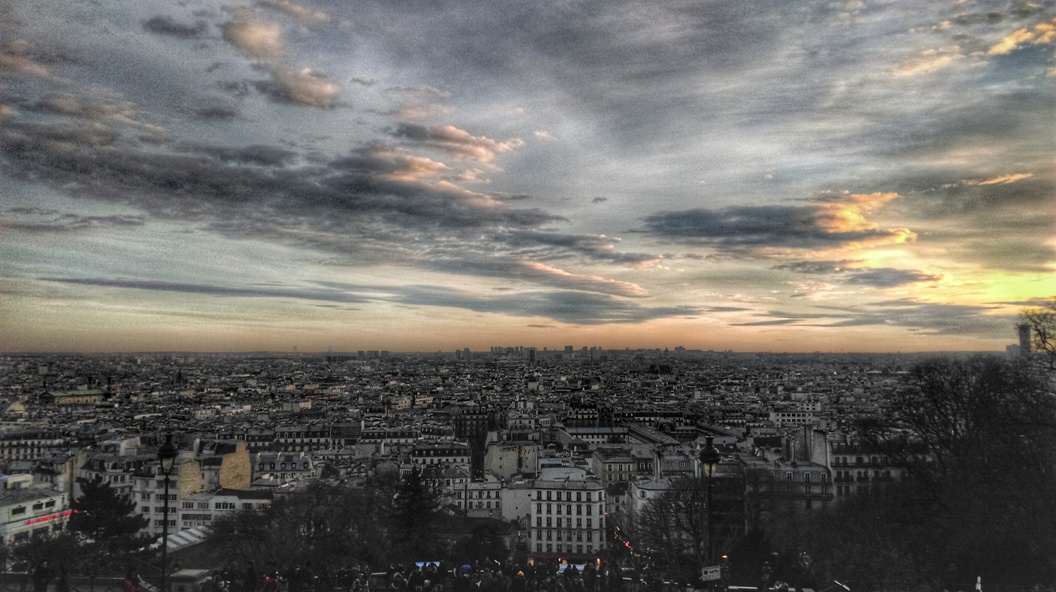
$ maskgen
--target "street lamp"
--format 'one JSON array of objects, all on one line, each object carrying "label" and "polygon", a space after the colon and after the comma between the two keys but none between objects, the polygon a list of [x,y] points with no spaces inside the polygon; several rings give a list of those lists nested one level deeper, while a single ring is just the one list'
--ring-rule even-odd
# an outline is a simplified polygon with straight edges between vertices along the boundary
[{"label": "street lamp", "polygon": [[163,530],[161,564],[161,592],[168,592],[167,585],[167,543],[169,515],[169,478],[179,452],[172,440],[172,434],[166,434],[165,441],[158,450],[158,457],[160,464],[160,470],[164,476],[163,519]]},{"label": "street lamp", "polygon": [[706,436],[705,441],[705,446],[701,451],[699,456],[702,467],[707,476],[707,542],[705,562],[710,565],[712,558],[713,545],[712,508],[712,484],[714,472],[721,459],[721,452],[713,445],[713,436]]}]

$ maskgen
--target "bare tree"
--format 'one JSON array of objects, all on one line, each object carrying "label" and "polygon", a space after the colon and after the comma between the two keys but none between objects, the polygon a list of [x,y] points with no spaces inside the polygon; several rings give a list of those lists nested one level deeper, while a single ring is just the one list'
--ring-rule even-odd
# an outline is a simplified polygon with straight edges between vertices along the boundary
[{"label": "bare tree", "polygon": [[1050,368],[1056,368],[1056,298],[1053,299],[1040,307],[1023,310],[1019,316],[1021,324],[1028,326],[1031,333],[1030,344],[1033,351],[1043,353],[1048,360]]}]

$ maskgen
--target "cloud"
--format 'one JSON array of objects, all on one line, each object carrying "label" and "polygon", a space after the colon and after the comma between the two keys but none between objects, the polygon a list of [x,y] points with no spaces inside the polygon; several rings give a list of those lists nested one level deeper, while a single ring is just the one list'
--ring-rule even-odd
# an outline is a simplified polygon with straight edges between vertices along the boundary
[{"label": "cloud", "polygon": [[260,144],[234,148],[188,142],[172,143],[151,153],[105,125],[37,124],[19,123],[0,128],[0,152],[22,176],[48,180],[56,188],[75,182],[79,196],[126,203],[158,219],[197,222],[200,228],[228,238],[264,240],[322,252],[325,264],[347,265],[392,263],[452,274],[506,278],[542,286],[638,299],[647,294],[638,284],[607,278],[597,273],[567,271],[558,261],[574,258],[637,266],[657,260],[655,255],[618,251],[618,238],[544,231],[543,226],[565,220],[538,208],[517,208],[506,200],[526,196],[487,195],[466,190],[443,179],[446,164],[413,154],[404,148],[375,143],[329,160],[316,156],[309,159],[293,150]]},{"label": "cloud", "polygon": [[28,232],[40,232],[44,233],[81,231],[120,227],[141,226],[145,224],[145,217],[136,215],[88,216],[70,213],[61,213],[55,210],[30,207],[10,208],[0,213],[0,228]]},{"label": "cloud", "polygon": [[972,335],[991,338],[1013,338],[1016,316],[1012,314],[994,314],[999,308],[991,306],[963,305],[927,302],[911,299],[901,299],[864,305],[847,314],[849,318],[826,326],[835,327],[878,325],[904,327],[916,333],[932,335]]},{"label": "cloud", "polygon": [[965,57],[958,46],[952,46],[939,49],[927,50],[921,53],[918,58],[901,64],[893,70],[893,74],[897,77],[910,77],[930,74],[948,67],[956,61]]},{"label": "cloud", "polygon": [[313,107],[324,108],[333,107],[340,91],[338,86],[328,81],[324,75],[315,72],[310,68],[303,68],[298,70],[281,67],[268,68],[272,78],[267,81],[259,81],[255,83],[258,89],[276,101]]},{"label": "cloud", "polygon": [[179,22],[171,17],[163,16],[157,16],[144,22],[144,28],[154,33],[190,39],[200,37],[207,31],[207,25],[205,21],[198,21],[193,24],[187,24]]},{"label": "cloud", "polygon": [[339,303],[385,303],[409,306],[433,306],[525,317],[542,317],[565,323],[588,325],[615,323],[639,323],[655,319],[685,316],[699,313],[698,309],[683,306],[667,307],[647,307],[612,296],[571,291],[529,291],[491,295],[430,285],[417,285],[380,287],[328,282],[318,282],[316,287],[294,287],[284,288],[253,286],[225,286],[213,284],[174,282],[125,278],[77,278],[43,277],[40,281],[107,288],[158,291],[229,298],[264,298],[295,299]]},{"label": "cloud", "polygon": [[[628,282],[624,282],[596,276],[574,274],[539,262],[526,261],[521,264],[528,269],[539,274],[553,276],[560,278],[564,284],[584,290],[593,292],[614,293],[618,295],[629,297],[644,297],[648,296],[647,292],[639,285]],[[599,284],[606,285],[610,289],[599,289]]]},{"label": "cloud", "polygon": [[250,286],[246,287],[232,287],[209,284],[199,284],[123,278],[69,278],[45,277],[39,279],[43,281],[110,288],[171,292],[185,294],[195,294],[207,296],[253,298],[289,298],[349,303],[361,303],[371,301],[367,298],[345,291],[329,289],[309,289],[299,288],[281,289]]},{"label": "cloud", "polygon": [[431,127],[410,123],[402,123],[392,132],[393,136],[414,144],[443,150],[457,157],[473,160],[486,164],[491,163],[498,154],[511,151],[523,145],[523,141],[518,138],[502,141],[498,141],[482,136],[474,136],[468,132],[449,125]]},{"label": "cloud", "polygon": [[1015,183],[1019,181],[1033,177],[1034,173],[1020,173],[1016,174],[1008,174],[985,180],[974,180],[965,182],[966,185],[977,185],[981,186],[994,185],[1005,185]]},{"label": "cloud", "polygon": [[[572,234],[526,229],[523,230],[511,230],[499,234],[495,237],[508,245],[520,247],[555,247],[574,253],[589,256],[591,259],[642,267],[657,263],[661,258],[653,254],[616,251],[616,246],[621,239],[598,235]],[[545,254],[532,252],[532,256],[539,257]]]},{"label": "cloud", "polygon": [[845,283],[852,285],[861,285],[879,288],[891,288],[918,283],[939,281],[944,277],[940,274],[934,274],[916,270],[908,270],[888,268],[855,269],[846,276]]},{"label": "cloud", "polygon": [[905,228],[883,229],[866,219],[865,215],[897,198],[894,193],[824,195],[813,199],[813,204],[802,206],[739,206],[714,210],[701,208],[681,211],[661,212],[645,217],[646,233],[666,240],[726,247],[763,247],[810,248],[858,243],[898,243],[915,240],[916,234]]},{"label": "cloud", "polygon": [[313,23],[329,22],[330,18],[325,12],[311,9],[290,0],[258,0],[257,4],[262,7],[280,11],[302,22]]},{"label": "cloud", "polygon": [[44,78],[50,76],[47,68],[36,60],[30,53],[28,43],[24,41],[14,41],[0,49],[0,78],[16,75],[25,75]]},{"label": "cloud", "polygon": [[1008,35],[1000,42],[992,46],[988,51],[988,55],[1002,55],[1010,53],[1025,45],[1035,45],[1050,44],[1056,42],[1056,17],[1050,21],[1039,23],[1033,26],[1019,29]]},{"label": "cloud", "polygon": [[940,281],[944,277],[940,274],[935,274],[917,270],[908,270],[892,268],[872,268],[864,267],[861,260],[839,260],[837,261],[796,261],[774,266],[773,269],[793,271],[797,273],[815,275],[836,275],[844,284],[866,286],[880,288],[892,288],[917,283]]},{"label": "cloud", "polygon": [[858,305],[852,308],[841,306],[818,307],[821,312],[813,313],[792,313],[781,311],[772,311],[759,315],[771,318],[737,324],[740,326],[776,326],[796,324],[819,328],[840,329],[850,327],[901,327],[912,333],[924,335],[949,336],[974,336],[988,338],[1014,338],[1015,314],[996,314],[1002,307],[985,305],[967,305],[936,303],[906,298]]},{"label": "cloud", "polygon": [[276,23],[266,22],[253,19],[248,11],[243,9],[236,12],[234,19],[221,25],[221,29],[224,40],[248,56],[261,58],[282,56],[286,49],[280,25]]}]

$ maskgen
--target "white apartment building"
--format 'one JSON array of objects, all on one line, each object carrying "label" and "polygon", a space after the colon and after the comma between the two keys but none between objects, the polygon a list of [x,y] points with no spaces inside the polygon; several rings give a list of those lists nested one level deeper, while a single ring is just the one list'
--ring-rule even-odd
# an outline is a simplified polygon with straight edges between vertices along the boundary
[{"label": "white apartment building", "polygon": [[606,546],[605,492],[599,480],[590,477],[581,469],[558,469],[554,471],[544,471],[543,476],[528,487],[530,499],[528,554],[530,560],[552,561],[560,557],[576,563],[581,563],[596,558]]}]

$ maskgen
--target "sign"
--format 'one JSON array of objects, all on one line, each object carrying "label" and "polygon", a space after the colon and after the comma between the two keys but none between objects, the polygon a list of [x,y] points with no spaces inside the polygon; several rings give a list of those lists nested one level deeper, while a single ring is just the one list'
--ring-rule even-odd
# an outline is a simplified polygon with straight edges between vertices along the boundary
[{"label": "sign", "polygon": [[719,565],[714,566],[702,567],[701,572],[701,581],[716,581],[721,579],[721,569]]}]

